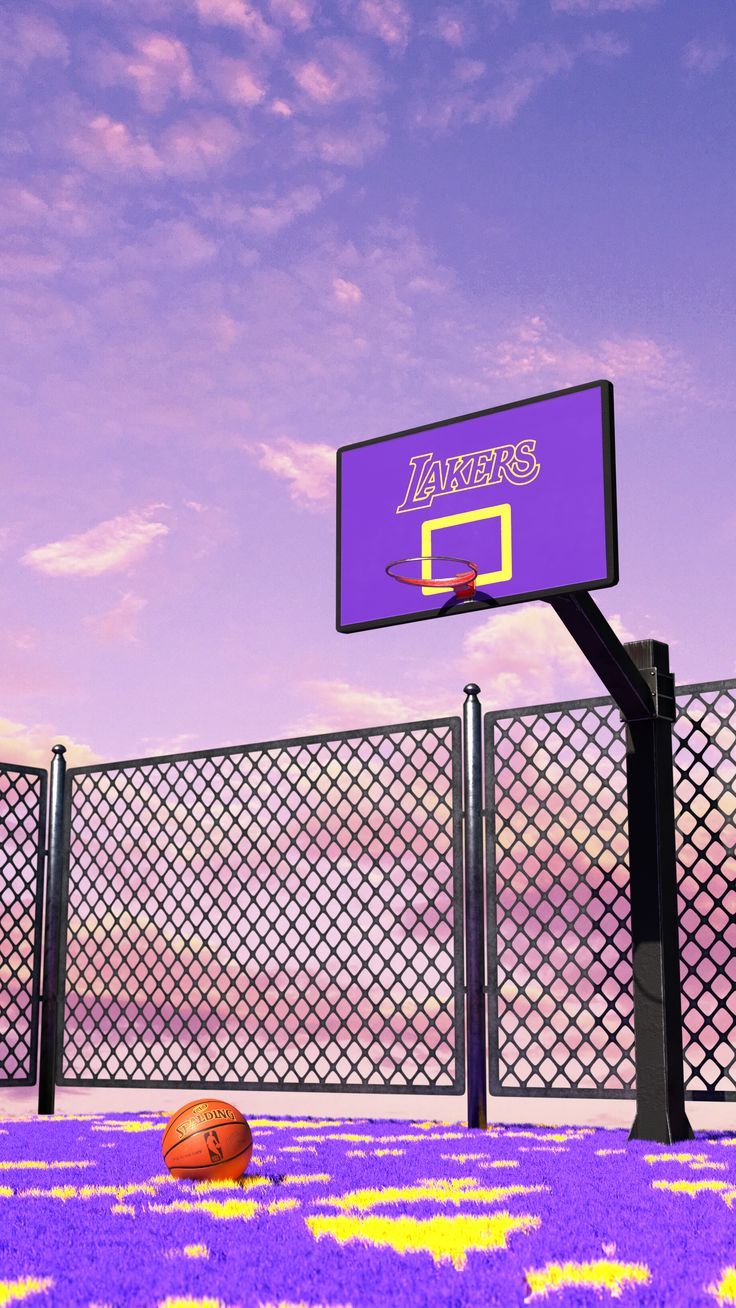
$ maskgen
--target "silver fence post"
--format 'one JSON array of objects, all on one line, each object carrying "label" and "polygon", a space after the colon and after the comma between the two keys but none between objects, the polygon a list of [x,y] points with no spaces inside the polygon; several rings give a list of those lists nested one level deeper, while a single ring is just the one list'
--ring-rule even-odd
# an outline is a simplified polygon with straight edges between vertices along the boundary
[{"label": "silver fence post", "polygon": [[483,854],[482,720],[478,686],[472,683],[465,686],[463,746],[464,750],[464,886],[466,954],[466,1062],[468,1127],[485,1129],[487,1124],[486,1065],[485,933],[484,929]]},{"label": "silver fence post", "polygon": [[53,1115],[55,1100],[56,1041],[60,950],[62,876],[63,862],[63,824],[66,764],[63,756],[67,749],[58,743],[53,749],[51,772],[48,839],[47,878],[45,905],[45,929],[39,1076],[38,1115]]}]

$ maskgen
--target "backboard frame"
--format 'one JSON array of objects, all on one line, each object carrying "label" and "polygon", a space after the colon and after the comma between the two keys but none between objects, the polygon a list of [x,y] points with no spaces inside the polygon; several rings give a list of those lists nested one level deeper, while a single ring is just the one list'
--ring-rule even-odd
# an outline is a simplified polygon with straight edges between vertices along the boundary
[{"label": "backboard frame", "polygon": [[[613,384],[605,378],[578,385],[394,432],[341,446],[337,451],[336,502],[336,631],[346,634],[474,611],[487,610],[489,606],[500,607],[543,599],[558,595],[611,587],[618,583],[619,575],[613,389]],[[601,422],[606,561],[606,575],[565,586],[527,593],[506,598],[491,599],[487,596],[451,607],[441,604],[421,612],[352,623],[341,623],[341,598],[342,576],[341,553],[342,529],[342,464],[345,454],[357,448],[378,444],[404,436],[408,436],[531,405],[599,387],[601,394]]]}]

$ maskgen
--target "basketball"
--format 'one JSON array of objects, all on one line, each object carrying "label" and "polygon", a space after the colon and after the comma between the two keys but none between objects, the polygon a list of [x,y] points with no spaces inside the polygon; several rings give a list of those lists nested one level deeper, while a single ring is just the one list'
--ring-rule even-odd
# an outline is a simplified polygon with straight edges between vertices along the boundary
[{"label": "basketball", "polygon": [[252,1151],[252,1137],[249,1124],[235,1107],[217,1098],[190,1101],[171,1116],[164,1131],[162,1143],[163,1159],[171,1174],[178,1179],[211,1180],[237,1179],[244,1173],[250,1162]]}]

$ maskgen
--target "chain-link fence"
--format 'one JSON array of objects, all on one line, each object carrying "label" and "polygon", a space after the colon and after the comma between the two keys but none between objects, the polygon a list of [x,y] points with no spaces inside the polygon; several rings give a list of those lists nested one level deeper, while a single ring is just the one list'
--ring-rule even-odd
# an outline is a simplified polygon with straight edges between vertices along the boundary
[{"label": "chain-link fence", "polygon": [[[634,1099],[635,1087],[631,932],[629,907],[625,729],[612,699],[600,698],[485,715],[486,853],[488,924],[488,1019],[490,1094]],[[736,680],[680,687],[673,741],[679,922],[686,1098],[693,1100],[736,1100],[736,858]]]},{"label": "chain-link fence", "polygon": [[47,775],[45,770],[0,762],[0,1084],[33,1085],[36,1079],[41,971],[44,852],[47,798]]},{"label": "chain-link fence", "polygon": [[70,770],[67,775],[65,827],[69,863],[64,880],[60,1085],[196,1086],[241,1089],[302,1089],[463,1093],[464,1079],[461,761],[460,719],[443,720]]}]

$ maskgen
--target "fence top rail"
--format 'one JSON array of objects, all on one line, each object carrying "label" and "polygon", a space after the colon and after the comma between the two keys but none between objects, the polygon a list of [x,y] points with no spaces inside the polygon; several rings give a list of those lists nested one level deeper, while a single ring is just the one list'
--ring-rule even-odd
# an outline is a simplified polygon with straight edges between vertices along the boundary
[{"label": "fence top rail", "polygon": [[321,733],[313,735],[184,752],[175,754],[149,756],[140,758],[84,765],[67,769],[66,776],[113,771],[134,766],[155,765],[232,756],[319,744],[327,744],[334,741],[360,740],[397,733],[405,734],[421,730],[435,730],[441,727],[460,727],[461,719],[458,715],[396,724]]},{"label": "fence top rail", "polygon": [[[554,713],[563,713],[570,710],[608,706],[616,707],[614,699],[609,696],[591,698],[525,706],[518,708],[488,710],[484,716],[486,721]],[[736,677],[717,681],[702,682],[683,685],[676,684],[676,697],[709,692],[736,690]]]},{"label": "fence top rail", "polygon": [[33,775],[41,777],[47,777],[47,769],[44,767],[38,767],[10,762],[0,762],[0,772],[4,773],[13,772]]}]

